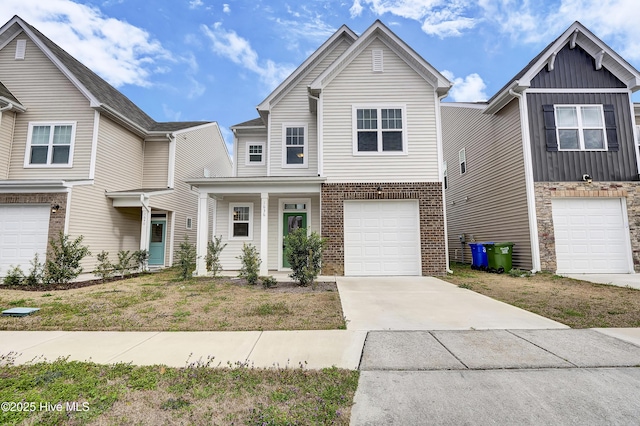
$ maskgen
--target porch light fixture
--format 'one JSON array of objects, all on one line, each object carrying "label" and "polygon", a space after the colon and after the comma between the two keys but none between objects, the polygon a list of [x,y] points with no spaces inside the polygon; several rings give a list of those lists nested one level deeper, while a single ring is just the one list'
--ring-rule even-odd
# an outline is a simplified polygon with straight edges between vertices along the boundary
[{"label": "porch light fixture", "polygon": [[55,204],[51,206],[51,213],[56,213],[59,209],[60,208],[59,204]]},{"label": "porch light fixture", "polygon": [[590,174],[583,174],[582,176],[582,180],[589,184],[592,183],[592,176],[591,178]]},{"label": "porch light fixture", "polygon": [[376,190],[378,195],[381,195],[382,193],[382,187],[379,185]]}]

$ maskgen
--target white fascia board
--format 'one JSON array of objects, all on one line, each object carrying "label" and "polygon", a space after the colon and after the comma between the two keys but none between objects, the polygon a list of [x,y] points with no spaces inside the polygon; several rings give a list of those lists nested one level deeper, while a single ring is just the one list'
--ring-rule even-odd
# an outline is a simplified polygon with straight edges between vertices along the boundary
[{"label": "white fascia board", "polygon": [[463,102],[440,102],[440,106],[443,107],[460,108],[479,109],[483,110],[487,108],[488,104],[485,102],[481,103]]},{"label": "white fascia board", "polygon": [[87,184],[92,184],[93,180],[83,181],[74,181],[70,182],[63,180],[7,180],[3,181],[0,181],[0,193],[35,193],[40,192],[45,193],[64,192],[68,192],[72,186]]},{"label": "white fascia board", "polygon": [[249,194],[272,193],[290,194],[315,193],[319,193],[321,189],[321,184],[325,182],[326,178],[310,177],[297,177],[269,178],[265,177],[259,178],[251,177],[253,178],[221,178],[199,179],[190,180],[185,182],[195,188],[198,192],[219,195]]},{"label": "white fascia board", "polygon": [[520,94],[524,92],[529,86],[525,86],[521,85],[520,81],[516,80],[502,91],[499,96],[494,99],[491,103],[487,105],[483,112],[485,114],[494,114],[498,112],[503,108],[510,102],[515,98],[512,93],[513,92]]}]

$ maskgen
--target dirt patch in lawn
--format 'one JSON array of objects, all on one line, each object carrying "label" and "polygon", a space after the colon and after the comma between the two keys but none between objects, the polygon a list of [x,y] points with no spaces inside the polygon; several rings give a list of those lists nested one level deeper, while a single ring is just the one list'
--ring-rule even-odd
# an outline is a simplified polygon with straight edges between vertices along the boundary
[{"label": "dirt patch in lawn", "polygon": [[250,286],[240,280],[227,278],[201,278],[184,281],[174,280],[175,272],[170,270],[128,279],[66,290],[28,291],[0,289],[0,310],[16,307],[30,307],[41,308],[35,314],[22,318],[0,317],[0,330],[49,330],[188,331],[277,330],[341,329],[345,327],[339,296],[335,283],[318,283],[315,290],[311,287],[299,287],[293,283],[279,283],[277,287],[268,289],[258,286]]},{"label": "dirt patch in lawn", "polygon": [[443,279],[459,286],[510,304],[565,324],[573,328],[610,327],[640,327],[640,290],[609,285],[597,284],[563,277],[548,273],[539,273],[529,277],[515,277],[508,274],[494,274],[473,270],[467,265],[451,265],[454,272]]}]

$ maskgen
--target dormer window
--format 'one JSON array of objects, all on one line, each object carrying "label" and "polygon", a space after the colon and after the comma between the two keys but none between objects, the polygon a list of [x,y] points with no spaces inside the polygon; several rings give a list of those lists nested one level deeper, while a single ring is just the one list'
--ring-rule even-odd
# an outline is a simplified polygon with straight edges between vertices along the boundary
[{"label": "dormer window", "polygon": [[30,123],[27,137],[28,139],[25,157],[25,167],[71,167],[76,124],[74,121],[67,123]]}]

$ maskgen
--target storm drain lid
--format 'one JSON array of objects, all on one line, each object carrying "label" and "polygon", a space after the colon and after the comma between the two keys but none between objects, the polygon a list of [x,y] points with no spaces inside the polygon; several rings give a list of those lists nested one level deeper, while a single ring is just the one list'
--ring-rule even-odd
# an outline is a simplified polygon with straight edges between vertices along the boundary
[{"label": "storm drain lid", "polygon": [[29,315],[41,309],[39,308],[15,307],[17,308],[13,308],[6,310],[2,311],[2,315],[5,316],[9,316],[20,317]]}]

